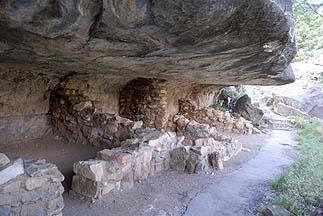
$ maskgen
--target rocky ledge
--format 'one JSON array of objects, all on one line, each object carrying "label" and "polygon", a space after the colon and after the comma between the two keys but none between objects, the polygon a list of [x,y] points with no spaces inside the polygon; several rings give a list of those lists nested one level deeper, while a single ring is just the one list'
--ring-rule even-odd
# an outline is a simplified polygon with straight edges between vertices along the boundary
[{"label": "rocky ledge", "polygon": [[225,1],[183,0],[168,1],[144,0],[32,0],[23,1],[7,0],[0,2],[0,58],[2,64],[22,64],[35,65],[54,70],[54,73],[67,74],[71,72],[97,74],[107,74],[111,76],[120,76],[134,79],[139,77],[193,81],[195,83],[228,85],[243,84],[281,84],[293,81],[293,74],[289,65],[296,52],[292,14],[291,0],[229,0]]},{"label": "rocky ledge", "polygon": [[[75,113],[70,107],[78,102],[89,101],[103,120],[105,114],[113,116],[118,115],[136,121],[143,121],[144,126],[155,128],[175,128],[172,119],[179,111],[179,100],[188,100],[199,110],[212,105],[214,95],[224,86],[243,84],[278,85],[293,82],[294,76],[289,65],[296,53],[291,0],[228,0],[224,1],[184,0],[46,0],[0,0],[0,125],[0,142],[6,145],[11,145],[18,141],[42,137],[62,122],[56,117],[67,114],[63,124],[78,122],[80,116],[70,116]],[[221,116],[215,115],[202,123],[218,119],[220,131],[232,128],[236,131],[243,132],[246,122],[232,119],[230,128],[223,128]],[[91,126],[82,131],[83,135],[88,136]]]}]

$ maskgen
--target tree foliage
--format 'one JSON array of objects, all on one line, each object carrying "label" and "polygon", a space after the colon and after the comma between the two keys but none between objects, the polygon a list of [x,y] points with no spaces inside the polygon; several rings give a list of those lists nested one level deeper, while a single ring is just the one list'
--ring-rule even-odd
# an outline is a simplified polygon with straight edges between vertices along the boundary
[{"label": "tree foliage", "polygon": [[296,31],[298,48],[299,48],[298,54],[295,60],[298,61],[309,59],[323,54],[323,13],[321,14],[323,8],[322,4],[317,6],[311,5],[305,0],[293,0],[293,4],[294,14],[296,25]]}]

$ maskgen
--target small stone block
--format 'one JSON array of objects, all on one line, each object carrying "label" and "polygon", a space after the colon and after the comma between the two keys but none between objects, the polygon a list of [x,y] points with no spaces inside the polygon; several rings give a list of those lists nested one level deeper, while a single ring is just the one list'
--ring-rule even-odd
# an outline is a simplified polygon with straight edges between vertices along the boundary
[{"label": "small stone block", "polygon": [[0,153],[0,170],[2,166],[3,167],[10,163],[10,162],[9,158],[5,155],[6,154]]},{"label": "small stone block", "polygon": [[9,166],[0,171],[0,185],[5,183],[15,178],[20,175],[24,174],[24,164],[22,159],[18,159],[15,161]]}]

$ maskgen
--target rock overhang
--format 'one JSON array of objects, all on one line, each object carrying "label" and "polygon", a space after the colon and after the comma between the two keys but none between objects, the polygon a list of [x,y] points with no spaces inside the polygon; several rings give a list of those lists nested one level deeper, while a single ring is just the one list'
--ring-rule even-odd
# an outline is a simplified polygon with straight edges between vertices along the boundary
[{"label": "rock overhang", "polygon": [[25,1],[13,0],[9,0],[0,2],[0,63],[13,65],[18,64],[28,64],[46,68],[55,72],[59,69],[62,76],[72,72],[90,74],[103,74],[107,76],[126,78],[130,80],[140,77],[153,78],[160,78],[178,83],[182,82],[204,84],[232,85],[241,84],[278,85],[292,82],[295,78],[289,65],[296,53],[296,47],[291,5],[291,1],[247,0],[242,1],[234,0],[225,1],[183,0],[168,1],[144,0],[98,0],[94,1],[86,0],[59,0],[53,1],[29,0]]}]

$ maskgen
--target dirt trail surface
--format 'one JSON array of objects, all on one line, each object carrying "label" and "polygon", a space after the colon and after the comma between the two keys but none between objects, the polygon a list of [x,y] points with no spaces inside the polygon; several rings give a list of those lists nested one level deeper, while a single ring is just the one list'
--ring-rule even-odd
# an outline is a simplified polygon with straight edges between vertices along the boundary
[{"label": "dirt trail surface", "polygon": [[89,146],[82,145],[74,143],[69,143],[61,139],[48,135],[50,136],[40,139],[30,140],[6,147],[0,148],[0,152],[3,152],[11,158],[20,157],[24,159],[45,159],[49,162],[55,164],[65,177],[65,181],[63,183],[64,188],[70,188],[73,174],[72,168],[74,163],[81,160],[86,160],[95,157],[97,152],[101,150],[100,148]]},{"label": "dirt trail surface", "polygon": [[234,137],[243,143],[244,149],[238,156],[225,163],[225,171],[216,171],[207,175],[191,175],[183,173],[173,172],[166,172],[147,180],[137,183],[133,189],[120,192],[113,192],[99,200],[90,201],[84,198],[74,194],[65,194],[64,199],[65,204],[64,215],[72,216],[76,215],[80,216],[95,215],[124,216],[192,216],[253,215],[255,214],[251,209],[257,205],[261,200],[263,196],[269,189],[268,183],[281,173],[283,169],[287,167],[292,163],[292,159],[294,152],[292,148],[295,144],[295,132],[291,131],[273,131],[271,135],[257,135],[247,136],[241,135]]},{"label": "dirt trail surface", "polygon": [[190,203],[187,210],[184,215],[189,216],[201,215],[205,216],[224,215],[245,215],[252,214],[248,208],[251,204],[256,202],[261,196],[261,190],[268,181],[273,180],[281,172],[282,168],[291,164],[292,159],[287,153],[289,148],[294,145],[292,133],[288,131],[273,131],[272,136],[264,145],[256,157],[249,161],[238,170],[235,171],[218,179],[215,183],[202,190]]}]

